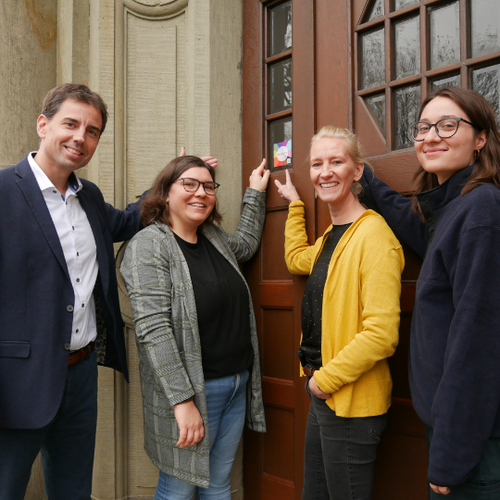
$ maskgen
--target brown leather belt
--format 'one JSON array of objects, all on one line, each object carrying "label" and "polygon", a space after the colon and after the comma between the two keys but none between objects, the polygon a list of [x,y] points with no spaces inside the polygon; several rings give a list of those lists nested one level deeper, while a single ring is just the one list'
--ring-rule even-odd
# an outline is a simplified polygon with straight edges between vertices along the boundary
[{"label": "brown leather belt", "polygon": [[94,350],[95,348],[95,342],[91,342],[86,346],[76,351],[74,351],[69,354],[68,361],[68,365],[70,366],[77,363],[82,360],[89,356]]},{"label": "brown leather belt", "polygon": [[302,368],[307,377],[312,377],[315,371],[316,371],[315,369],[308,366],[306,366]]}]

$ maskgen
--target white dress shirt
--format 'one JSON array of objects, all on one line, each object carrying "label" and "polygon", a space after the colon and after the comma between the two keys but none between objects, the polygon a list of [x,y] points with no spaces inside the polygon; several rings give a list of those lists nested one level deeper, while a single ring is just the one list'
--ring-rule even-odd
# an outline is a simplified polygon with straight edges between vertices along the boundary
[{"label": "white dress shirt", "polygon": [[66,262],[75,297],[71,338],[69,350],[77,350],[87,345],[97,337],[96,316],[93,292],[97,277],[98,269],[96,246],[93,232],[85,212],[81,206],[77,194],[83,187],[81,181],[74,175],[69,176],[67,192],[63,196],[55,187],[44,172],[36,162],[34,156],[35,152],[28,154],[28,160],[42,193],[49,211],[59,238]]}]

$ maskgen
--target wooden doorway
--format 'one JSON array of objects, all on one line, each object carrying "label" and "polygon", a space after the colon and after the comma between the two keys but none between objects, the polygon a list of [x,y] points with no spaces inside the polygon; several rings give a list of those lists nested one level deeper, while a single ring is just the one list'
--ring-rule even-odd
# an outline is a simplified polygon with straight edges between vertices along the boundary
[{"label": "wooden doorway", "polygon": [[[267,216],[261,249],[246,270],[255,302],[261,346],[264,397],[268,427],[266,436],[248,432],[245,436],[245,498],[249,500],[301,499],[305,428],[309,401],[299,374],[299,362],[295,354],[300,338],[300,310],[305,278],[288,274],[283,258],[284,230],[288,207],[277,194],[273,184],[275,178],[284,180],[284,169],[289,169],[305,204],[308,234],[312,243],[331,222],[325,207],[316,203],[306,163],[311,136],[323,125],[332,124],[350,128],[357,133],[378,176],[403,194],[411,191],[413,174],[417,164],[408,131],[416,119],[420,103],[432,89],[448,84],[471,88],[485,94],[500,115],[500,46],[498,21],[484,13],[494,7],[495,0],[244,0],[243,5],[244,41],[243,74],[243,179],[265,156],[273,169],[267,199]],[[400,343],[390,363],[394,386],[388,426],[379,449],[375,473],[374,500],[421,500],[427,498],[425,429],[412,408],[407,372],[407,362],[411,317],[420,260],[405,247],[406,266],[402,279]]]}]

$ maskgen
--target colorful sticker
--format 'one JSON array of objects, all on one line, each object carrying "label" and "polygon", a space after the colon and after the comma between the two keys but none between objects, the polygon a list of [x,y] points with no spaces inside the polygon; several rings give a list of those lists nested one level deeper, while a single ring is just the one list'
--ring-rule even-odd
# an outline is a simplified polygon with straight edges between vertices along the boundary
[{"label": "colorful sticker", "polygon": [[274,144],[274,161],[273,165],[275,168],[287,165],[287,164],[291,164],[292,160],[292,140],[282,142]]}]

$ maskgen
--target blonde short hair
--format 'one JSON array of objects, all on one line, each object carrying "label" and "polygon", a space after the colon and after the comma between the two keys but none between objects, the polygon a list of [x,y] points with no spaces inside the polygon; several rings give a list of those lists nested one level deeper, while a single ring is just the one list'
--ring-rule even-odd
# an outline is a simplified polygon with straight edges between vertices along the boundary
[{"label": "blonde short hair", "polygon": [[349,154],[355,163],[363,162],[364,155],[364,151],[357,135],[347,129],[328,125],[321,128],[311,139],[311,148],[316,141],[323,138],[336,138],[345,140],[346,142]]}]

